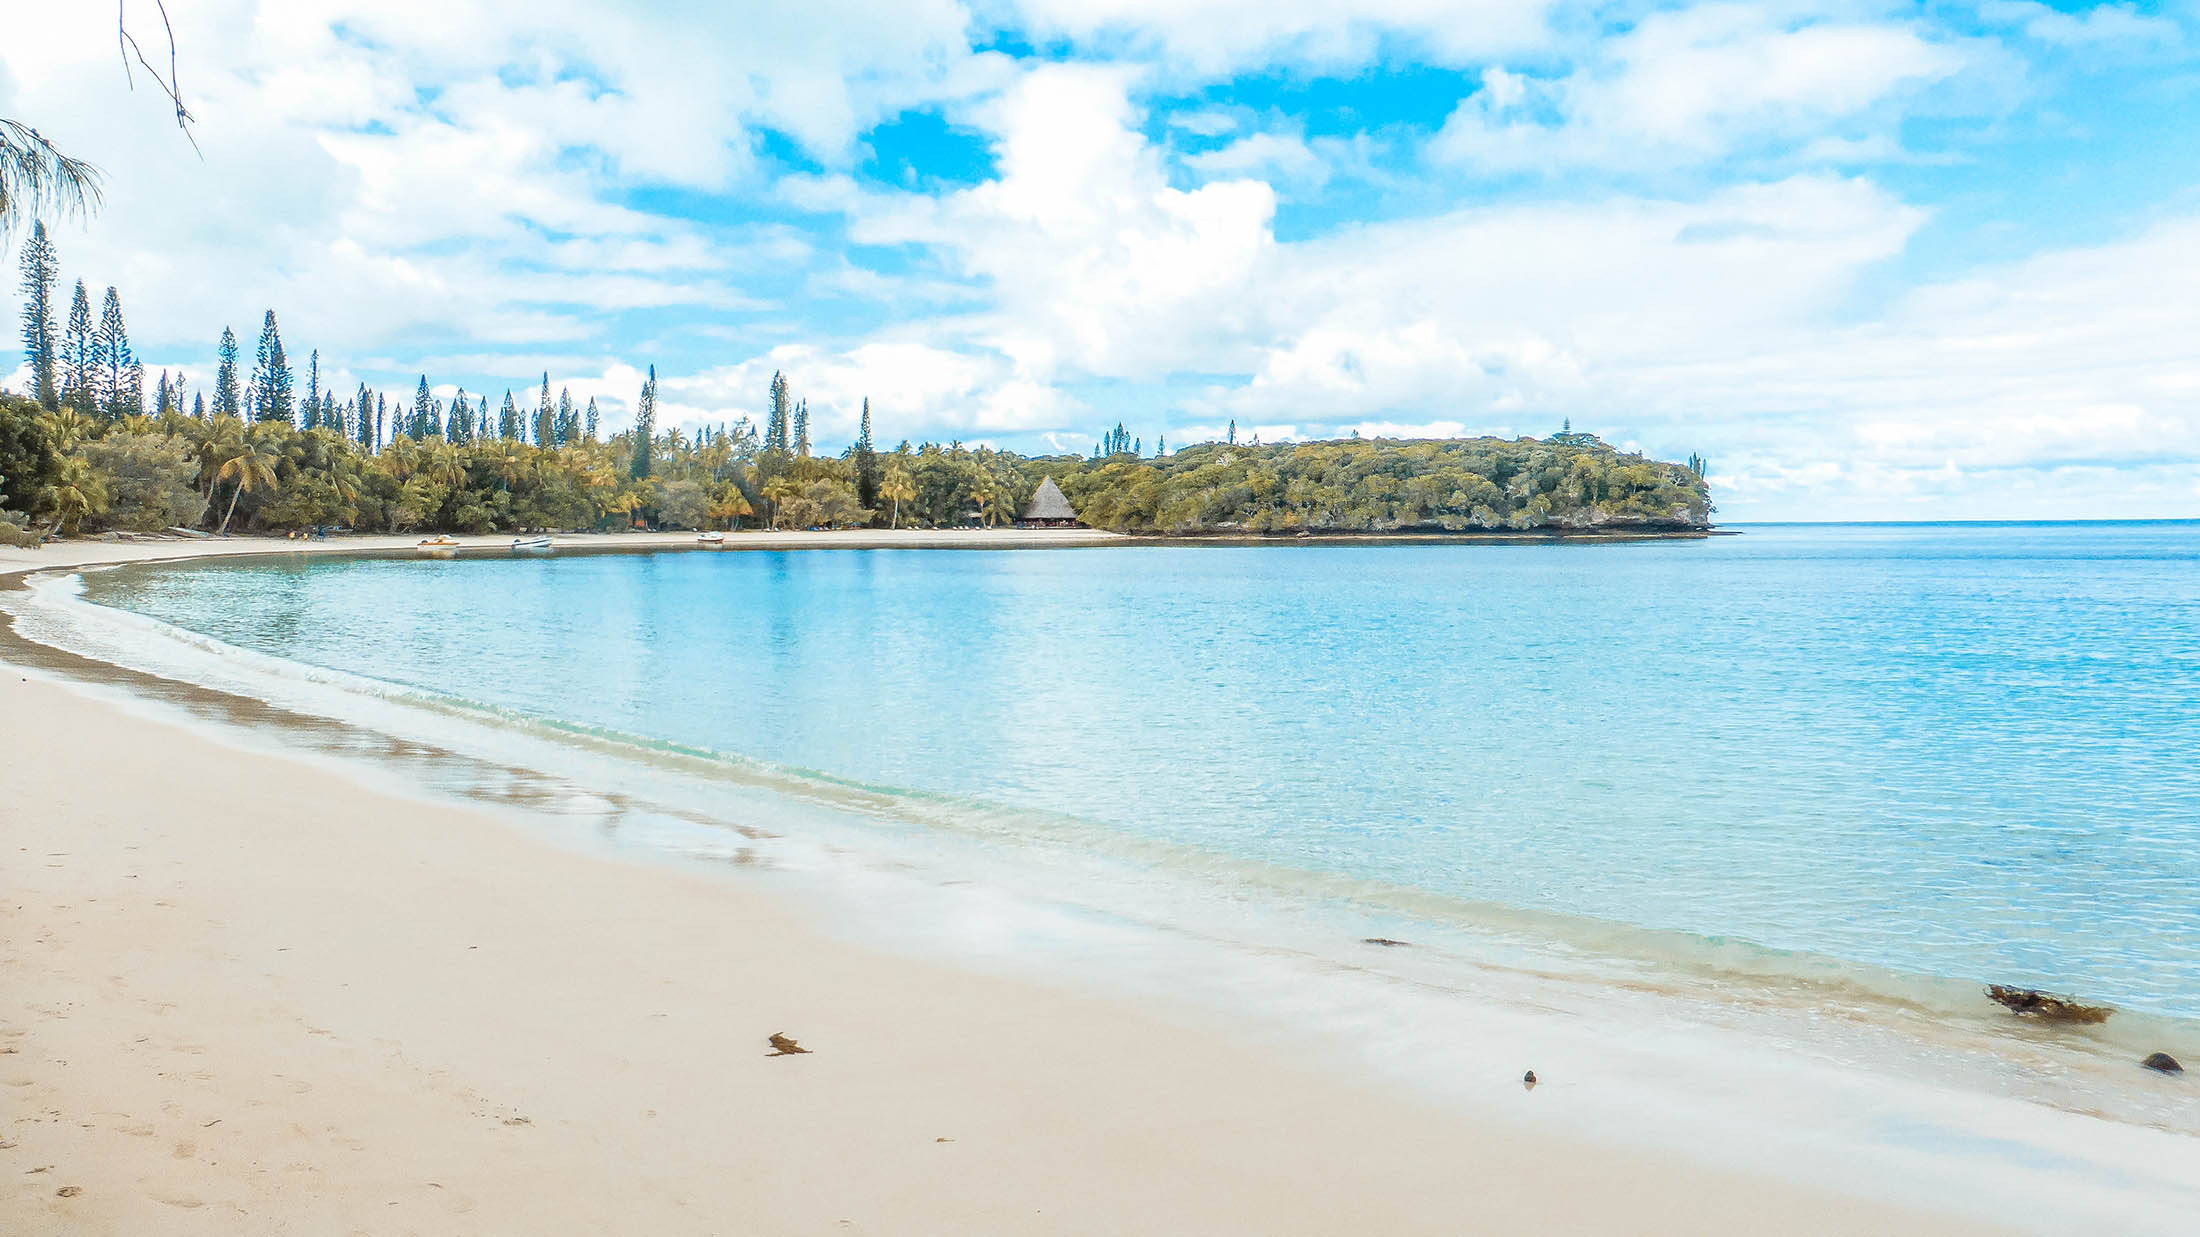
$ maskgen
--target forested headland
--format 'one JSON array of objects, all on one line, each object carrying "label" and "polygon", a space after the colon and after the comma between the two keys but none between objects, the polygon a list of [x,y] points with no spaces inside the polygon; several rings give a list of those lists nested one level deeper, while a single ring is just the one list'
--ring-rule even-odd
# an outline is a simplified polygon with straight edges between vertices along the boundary
[{"label": "forested headland", "polygon": [[1622,452],[1571,428],[1543,439],[1345,440],[1305,443],[1211,442],[1150,455],[1119,424],[1087,455],[1029,456],[955,442],[876,447],[866,400],[856,441],[833,453],[811,442],[808,409],[785,374],[773,376],[762,426],[742,416],[694,430],[658,428],[654,368],[638,390],[634,426],[603,436],[596,405],[553,390],[547,373],[522,393],[437,395],[425,373],[409,392],[327,390],[317,350],[295,366],[270,309],[248,361],[230,329],[220,333],[212,391],[194,391],[180,374],[148,377],[131,349],[117,290],[107,288],[97,317],[81,280],[61,312],[54,247],[39,224],[22,252],[23,351],[30,364],[30,391],[0,393],[0,540],[31,545],[44,535],[183,528],[220,532],[581,530],[624,527],[741,528],[931,527],[1012,522],[1044,478],[1053,477],[1087,524],[1120,532],[1182,535],[1706,528],[1712,508],[1702,460],[1673,464]]}]

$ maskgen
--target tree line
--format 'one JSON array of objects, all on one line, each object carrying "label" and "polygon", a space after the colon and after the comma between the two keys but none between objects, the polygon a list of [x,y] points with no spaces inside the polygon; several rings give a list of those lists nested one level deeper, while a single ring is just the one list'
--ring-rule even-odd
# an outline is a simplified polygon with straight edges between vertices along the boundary
[{"label": "tree line", "polygon": [[761,427],[743,416],[692,431],[658,428],[655,367],[639,387],[633,427],[603,438],[597,405],[553,389],[546,373],[526,404],[507,390],[499,407],[462,389],[445,402],[422,376],[407,400],[362,386],[343,399],[323,385],[317,350],[308,355],[302,391],[270,309],[248,368],[232,331],[222,332],[212,393],[192,391],[184,376],[160,372],[147,402],[144,369],[131,350],[117,291],[108,287],[96,326],[80,280],[64,318],[56,315],[57,263],[43,225],[34,225],[23,255],[24,337],[30,391],[0,394],[0,539],[27,543],[52,533],[189,528],[215,532],[571,530],[643,526],[688,528],[996,525],[1013,521],[1044,478],[1053,477],[1088,525],[1125,532],[1162,534],[1517,530],[1608,527],[1704,527],[1712,509],[1702,460],[1671,464],[1620,452],[1569,426],[1546,439],[1362,440],[1262,445],[1235,437],[1152,455],[1119,423],[1086,455],[1029,456],[956,442],[877,447],[865,399],[856,440],[834,456],[815,449],[808,406],[783,373],[772,377]]}]

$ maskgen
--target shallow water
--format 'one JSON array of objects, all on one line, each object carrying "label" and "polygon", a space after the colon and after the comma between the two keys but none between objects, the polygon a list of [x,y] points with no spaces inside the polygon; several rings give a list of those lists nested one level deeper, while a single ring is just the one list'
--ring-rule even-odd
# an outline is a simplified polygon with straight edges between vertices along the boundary
[{"label": "shallow water", "polygon": [[2200,524],[1758,527],[1737,538],[1621,544],[1172,547],[1012,552],[846,551],[423,561],[297,559],[109,572],[90,577],[91,597],[259,652],[636,740],[750,757],[760,774],[863,794],[866,810],[1005,835],[1083,839],[1194,873],[1205,866],[1416,910],[1548,914],[1620,949],[1673,933],[1743,966],[1765,965],[1759,946],[1920,976],[2037,984],[2180,1019],[2200,1014]]}]

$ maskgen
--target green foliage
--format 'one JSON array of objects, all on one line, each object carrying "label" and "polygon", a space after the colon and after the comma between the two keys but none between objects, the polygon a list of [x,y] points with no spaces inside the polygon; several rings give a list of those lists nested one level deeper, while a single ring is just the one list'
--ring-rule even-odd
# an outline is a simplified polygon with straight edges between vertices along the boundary
[{"label": "green foliage", "polygon": [[654,506],[660,525],[673,528],[700,529],[705,527],[709,519],[710,502],[703,483],[684,479],[665,482],[655,487]]},{"label": "green foliage", "polygon": [[1619,453],[1585,434],[1571,442],[1483,439],[1430,441],[1356,440],[1260,446],[1205,443],[1153,461],[1120,454],[1087,461],[1069,457],[1045,463],[1087,524],[1119,531],[1188,534],[1220,532],[1449,532],[1554,529],[1701,527],[1709,520],[1710,500],[1702,478],[1686,468]]},{"label": "green foliage", "polygon": [[28,549],[37,548],[43,541],[44,532],[32,528],[12,513],[0,510],[0,546]]},{"label": "green foliage", "polygon": [[96,523],[103,528],[153,532],[194,520],[204,504],[194,484],[198,469],[187,439],[174,435],[155,433],[112,433],[82,443],[78,454],[102,479],[108,502]]},{"label": "green foliage", "polygon": [[0,508],[34,515],[43,510],[44,495],[57,479],[58,460],[53,426],[44,409],[32,401],[0,391]]}]

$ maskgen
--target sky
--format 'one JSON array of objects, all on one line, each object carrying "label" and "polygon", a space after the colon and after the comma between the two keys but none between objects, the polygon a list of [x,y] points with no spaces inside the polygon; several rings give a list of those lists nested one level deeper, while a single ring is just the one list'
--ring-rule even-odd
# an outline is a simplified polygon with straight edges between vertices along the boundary
[{"label": "sky", "polygon": [[[838,451],[869,398],[878,437],[1083,452],[1120,420],[1148,451],[1220,437],[1535,435],[1572,426],[1662,458],[1707,457],[1721,520],[2200,517],[2200,0],[2132,4],[1566,3],[1550,0],[819,0],[803,4],[172,0],[181,87],[198,120],[186,141],[147,82],[126,79],[109,6],[0,0],[0,113],[106,171],[105,208],[52,226],[64,281],[117,287],[140,359],[207,389],[224,325],[249,348],[269,307],[299,368],[317,348],[326,386],[490,394],[567,386],[620,428],[653,364],[663,422],[692,426],[760,415],[775,370],[808,402],[819,448]],[[13,329],[0,342],[0,385],[27,387]],[[151,0],[125,0],[140,41],[159,37]],[[20,231],[3,241],[13,319]]]}]

